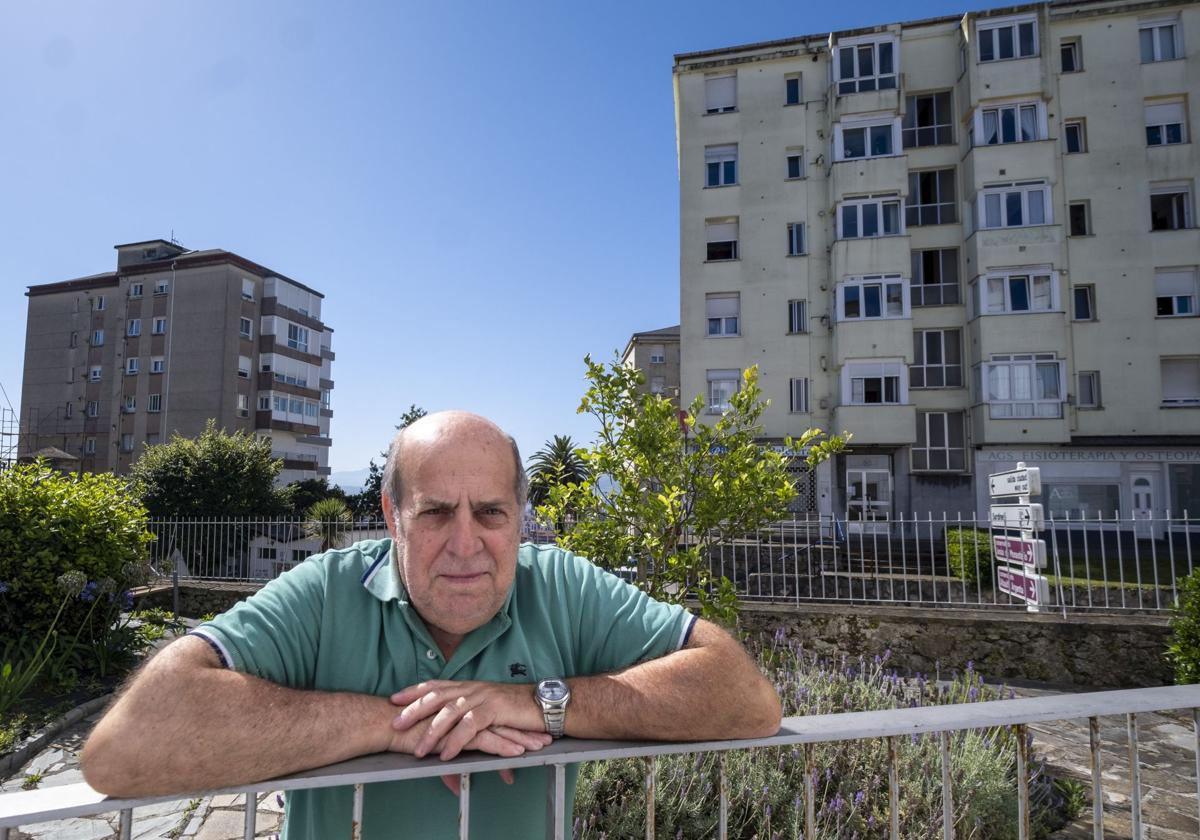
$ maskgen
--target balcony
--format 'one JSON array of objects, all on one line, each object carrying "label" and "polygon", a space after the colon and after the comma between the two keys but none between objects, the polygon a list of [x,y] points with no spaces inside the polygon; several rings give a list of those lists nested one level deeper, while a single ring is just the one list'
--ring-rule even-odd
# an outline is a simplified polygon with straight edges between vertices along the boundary
[{"label": "balcony", "polygon": [[1059,265],[1064,262],[1063,227],[1057,224],[987,229],[978,230],[967,239],[967,257],[973,261],[969,264],[980,266]]},{"label": "balcony", "polygon": [[[916,442],[916,418],[914,405],[872,404],[868,405],[838,405],[835,409],[832,427],[839,432],[845,430],[853,434],[855,443],[861,445],[908,445]],[[908,348],[911,356],[911,341]]]},{"label": "balcony", "polygon": [[889,156],[843,160],[835,162],[831,165],[831,185],[833,200],[838,201],[848,195],[856,195],[895,192],[903,195],[907,189],[908,155],[893,155]]},{"label": "balcony", "polygon": [[910,237],[906,235],[838,239],[833,244],[831,251],[831,276],[836,277],[894,273],[908,277],[911,272]]},{"label": "balcony", "polygon": [[1059,403],[1059,417],[1021,417],[995,416],[997,408],[1007,412],[1007,408],[982,403],[971,408],[971,416],[974,429],[974,441],[978,444],[1040,444],[1069,443],[1071,438],[1067,422],[1061,415],[1066,413]]},{"label": "balcony", "polygon": [[976,83],[972,92],[974,100],[982,100],[1027,95],[1041,97],[1044,89],[1044,70],[1042,58],[1038,56],[1025,58],[978,62],[976,51],[968,59],[974,62],[975,71],[973,75]]},{"label": "balcony", "polygon": [[830,89],[833,100],[833,112],[830,118],[833,123],[847,116],[886,111],[894,113],[900,113],[905,76],[901,73],[897,76],[898,88],[839,94],[837,81],[833,83]]},{"label": "balcony", "polygon": [[834,357],[839,367],[845,360],[884,357],[903,357],[908,365],[912,363],[914,350],[911,318],[893,318],[889,319],[873,318],[837,322],[834,331]]}]

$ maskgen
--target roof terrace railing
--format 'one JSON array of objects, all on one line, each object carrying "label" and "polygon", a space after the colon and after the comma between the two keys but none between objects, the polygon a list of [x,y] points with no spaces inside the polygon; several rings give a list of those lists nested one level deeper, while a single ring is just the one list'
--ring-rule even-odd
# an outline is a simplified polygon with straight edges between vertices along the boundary
[{"label": "roof terrace railing", "polygon": [[[723,753],[733,750],[802,745],[805,763],[811,763],[813,744],[888,738],[890,838],[900,839],[899,807],[898,738],[927,734],[940,735],[942,765],[943,840],[954,840],[950,737],[953,732],[1014,726],[1017,736],[1018,837],[1030,838],[1030,761],[1026,727],[1031,723],[1089,718],[1092,779],[1094,837],[1104,838],[1099,717],[1125,715],[1127,724],[1133,838],[1143,838],[1137,714],[1184,709],[1191,711],[1196,752],[1197,799],[1200,803],[1200,684],[1065,695],[786,718],[778,734],[765,739],[702,742],[624,742],[563,739],[538,752],[511,759],[472,754],[446,762],[397,754],[376,754],[251,785],[205,792],[215,794],[354,786],[353,822],[346,826],[345,838],[361,840],[363,791],[366,784],[459,774],[459,837],[468,839],[472,774],[511,768],[550,766],[546,799],[548,840],[561,840],[567,836],[566,765],[580,762],[639,757],[647,759],[647,838],[653,838],[654,758],[663,755],[705,752],[721,752],[718,837],[727,838],[729,800]],[[116,811],[120,813],[120,838],[131,838],[134,808],[180,798],[180,794],[132,799],[109,799],[83,783],[0,795],[0,840],[8,840],[17,826]],[[804,837],[816,837],[816,792],[810,767],[804,794]],[[254,838],[256,815],[253,796],[247,796],[244,837]]]}]

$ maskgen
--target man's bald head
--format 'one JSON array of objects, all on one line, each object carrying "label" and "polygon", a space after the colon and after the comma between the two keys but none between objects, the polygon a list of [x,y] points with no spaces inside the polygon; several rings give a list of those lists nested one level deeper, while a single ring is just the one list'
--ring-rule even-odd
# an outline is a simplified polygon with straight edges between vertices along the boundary
[{"label": "man's bald head", "polygon": [[510,447],[514,470],[513,491],[519,510],[524,508],[528,492],[528,481],[516,441],[489,419],[469,412],[453,410],[428,414],[397,432],[391,444],[382,479],[382,490],[393,510],[399,510],[403,499],[403,470],[404,450],[410,446],[451,442],[484,446],[492,444]]}]

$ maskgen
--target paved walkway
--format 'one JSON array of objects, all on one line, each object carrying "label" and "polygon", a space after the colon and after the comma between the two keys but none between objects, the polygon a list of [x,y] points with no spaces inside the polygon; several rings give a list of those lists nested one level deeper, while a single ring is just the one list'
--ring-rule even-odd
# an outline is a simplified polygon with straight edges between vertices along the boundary
[{"label": "paved walkway", "polygon": [[[1195,771],[1195,738],[1189,714],[1139,714],[1139,737],[1145,840],[1196,840],[1199,835]],[[135,810],[132,837],[136,840],[239,840],[243,837],[245,804],[242,794],[171,801]],[[1101,718],[1105,838],[1131,838],[1129,772],[1125,718]],[[59,736],[43,751],[0,787],[0,792],[18,791],[27,780],[41,788],[83,781],[76,760],[84,739],[99,715],[95,715]],[[1035,755],[1045,757],[1053,775],[1073,777],[1087,784],[1090,798],[1090,756],[1088,748],[1088,725],[1086,719],[1033,725]],[[117,837],[117,813],[25,826],[9,840],[107,840]],[[256,837],[275,837],[282,822],[282,795],[276,791],[258,796]],[[1091,840],[1093,834],[1091,804],[1081,819],[1054,835],[1059,840]],[[1054,693],[1045,689],[1017,688],[1020,697]]]}]

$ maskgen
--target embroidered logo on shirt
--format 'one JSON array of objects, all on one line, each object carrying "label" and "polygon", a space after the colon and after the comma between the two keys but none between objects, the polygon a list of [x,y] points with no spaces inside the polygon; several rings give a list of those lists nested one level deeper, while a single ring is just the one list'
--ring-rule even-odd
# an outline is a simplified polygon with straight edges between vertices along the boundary
[{"label": "embroidered logo on shirt", "polygon": [[527,671],[526,666],[522,663],[516,662],[510,664],[510,677],[527,676]]}]

